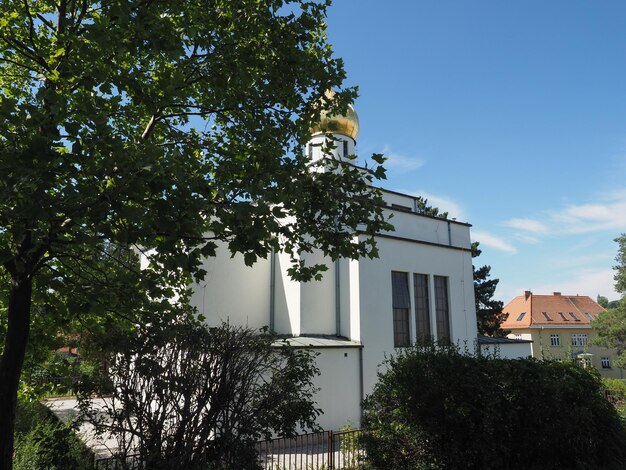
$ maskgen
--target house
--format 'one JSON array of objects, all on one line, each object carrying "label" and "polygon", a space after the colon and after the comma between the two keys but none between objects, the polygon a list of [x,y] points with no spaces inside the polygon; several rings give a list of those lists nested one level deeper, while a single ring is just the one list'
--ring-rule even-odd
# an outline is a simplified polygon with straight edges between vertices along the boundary
[{"label": "house", "polygon": [[526,290],[524,294],[516,297],[503,307],[503,311],[509,315],[501,327],[512,332],[508,337],[532,341],[532,356],[539,358],[564,359],[577,358],[584,366],[597,368],[603,377],[616,378],[624,378],[624,370],[614,366],[616,351],[591,344],[595,335],[591,322],[605,309],[588,296],[572,295],[562,295],[559,291],[549,295],[538,295]]},{"label": "house", "polygon": [[[376,236],[379,252],[379,259],[340,259],[334,262],[320,254],[307,254],[307,261],[324,263],[329,267],[321,281],[297,282],[288,277],[289,257],[278,252],[248,268],[240,255],[232,257],[224,245],[219,248],[216,256],[205,260],[203,268],[208,272],[203,282],[194,286],[191,302],[212,326],[224,321],[253,328],[268,327],[281,336],[293,347],[311,348],[318,353],[317,364],[321,372],[315,385],[320,389],[315,398],[323,413],[318,422],[324,429],[337,429],[347,423],[360,424],[362,398],[370,392],[377,381],[377,372],[386,355],[411,344],[423,336],[443,337],[473,349],[477,334],[472,272],[470,224],[419,214],[419,199],[411,195],[383,189],[386,213],[391,216],[395,231],[380,233]],[[306,150],[314,161],[325,158],[324,145],[331,137],[321,129],[332,129],[333,156],[347,163],[346,156],[355,154],[359,123],[357,113],[350,107],[344,116],[322,114],[323,123],[312,130],[311,140]]]}]

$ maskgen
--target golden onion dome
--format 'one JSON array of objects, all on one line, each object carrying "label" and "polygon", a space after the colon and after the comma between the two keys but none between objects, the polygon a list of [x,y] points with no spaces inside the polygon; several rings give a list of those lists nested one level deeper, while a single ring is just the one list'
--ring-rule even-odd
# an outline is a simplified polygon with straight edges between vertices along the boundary
[{"label": "golden onion dome", "polygon": [[[310,130],[312,136],[324,133],[336,133],[346,135],[355,140],[359,130],[359,121],[358,116],[352,105],[348,105],[345,115],[330,114],[328,111],[322,110],[321,112],[319,121],[312,126]],[[335,94],[335,91],[326,91],[326,98],[332,100]]]}]

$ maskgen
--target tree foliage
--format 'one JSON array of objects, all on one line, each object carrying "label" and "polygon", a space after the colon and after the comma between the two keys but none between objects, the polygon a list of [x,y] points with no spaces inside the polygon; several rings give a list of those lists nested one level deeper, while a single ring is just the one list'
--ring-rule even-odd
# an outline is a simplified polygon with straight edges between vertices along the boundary
[{"label": "tree foliage", "polygon": [[243,328],[224,324],[215,328],[185,322],[180,324],[142,329],[130,337],[127,345],[111,355],[107,378],[110,382],[107,393],[95,402],[90,392],[81,396],[83,413],[101,434],[112,434],[118,441],[120,462],[125,462],[128,455],[137,455],[146,469],[252,469],[258,466],[255,444],[261,439],[269,439],[273,433],[290,437],[295,435],[297,427],[314,428],[319,411],[314,407],[312,378],[319,372],[315,366],[314,355],[307,350],[276,346],[277,341],[272,337]]},{"label": "tree foliage", "polygon": [[615,273],[614,277],[615,283],[615,290],[623,295],[622,296],[626,295],[626,234],[622,234],[622,235],[614,240],[614,241],[618,243],[618,252],[616,256],[616,261],[617,263],[614,267]]},{"label": "tree foliage", "polygon": [[622,299],[614,303],[607,304],[608,309],[598,315],[592,324],[594,329],[597,333],[596,344],[609,348],[613,348],[617,350],[618,356],[615,365],[622,368],[626,368],[626,234],[623,234],[614,240],[618,243],[618,253],[616,257],[617,264],[614,266],[615,272],[614,278],[616,282],[615,287],[616,291],[622,294]]},{"label": "tree foliage", "polygon": [[[473,275],[476,313],[478,325],[478,333],[482,335],[500,337],[505,337],[510,331],[500,329],[500,325],[506,320],[507,314],[502,311],[503,307],[503,302],[492,299],[500,279],[489,279],[491,275],[491,266],[486,265],[479,268],[473,267]],[[482,252],[479,248],[479,241],[472,243],[472,257],[476,259]]]},{"label": "tree foliage", "polygon": [[453,347],[430,346],[406,349],[386,361],[386,372],[381,373],[373,392],[365,401],[363,441],[368,459],[376,469],[458,470],[471,468],[535,470],[569,468],[574,469],[623,469],[626,463],[626,432],[614,408],[604,399],[600,380],[596,375],[574,364],[530,359],[504,360],[464,355]]},{"label": "tree foliage", "polygon": [[[28,0],[0,3],[0,266],[8,282],[5,341],[0,362],[0,468],[10,468],[15,397],[31,324],[31,304],[46,322],[53,317],[65,321],[90,311],[95,318],[146,311],[148,307],[167,311],[166,299],[190,283],[190,276],[202,277],[201,257],[214,255],[218,241],[241,254],[249,265],[272,250],[285,250],[295,263],[290,274],[303,280],[316,275],[322,266],[305,266],[299,253],[320,249],[331,258],[377,255],[372,234],[390,226],[383,218],[379,191],[372,189],[373,180],[385,174],[379,165],[365,171],[347,166],[340,171],[312,172],[302,149],[312,123],[320,116],[319,100],[331,112],[341,112],[356,95],[355,89],[339,90],[330,101],[323,98],[325,89],[340,88],[345,75],[341,59],[334,58],[325,34],[325,14],[330,1],[278,0],[112,0],[108,1]],[[142,275],[123,253],[126,249],[143,250],[149,261]]]}]

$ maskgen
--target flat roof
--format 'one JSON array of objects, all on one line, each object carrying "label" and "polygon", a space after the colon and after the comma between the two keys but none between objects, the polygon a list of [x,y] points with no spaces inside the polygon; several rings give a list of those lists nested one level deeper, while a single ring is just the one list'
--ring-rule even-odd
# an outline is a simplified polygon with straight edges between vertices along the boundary
[{"label": "flat roof", "polygon": [[534,341],[530,340],[511,338],[499,338],[482,336],[478,336],[477,341],[482,344],[500,344],[523,343],[531,343]]},{"label": "flat roof", "polygon": [[329,335],[303,335],[295,337],[288,337],[280,338],[274,341],[273,346],[279,347],[285,345],[296,348],[361,348],[364,346],[360,342],[350,340],[344,337]]}]

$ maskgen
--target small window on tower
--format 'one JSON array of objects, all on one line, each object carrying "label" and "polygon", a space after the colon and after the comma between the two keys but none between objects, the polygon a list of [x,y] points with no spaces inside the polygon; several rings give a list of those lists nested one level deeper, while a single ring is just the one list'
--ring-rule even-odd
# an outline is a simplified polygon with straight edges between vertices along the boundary
[{"label": "small window on tower", "polygon": [[344,157],[348,157],[349,156],[348,151],[348,141],[343,140],[343,155]]}]

